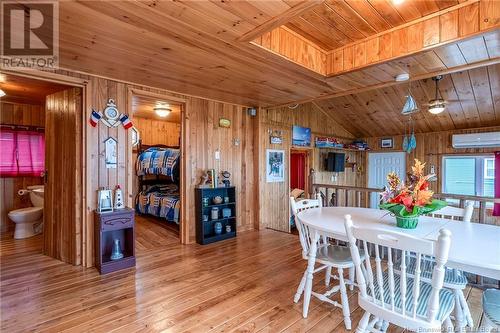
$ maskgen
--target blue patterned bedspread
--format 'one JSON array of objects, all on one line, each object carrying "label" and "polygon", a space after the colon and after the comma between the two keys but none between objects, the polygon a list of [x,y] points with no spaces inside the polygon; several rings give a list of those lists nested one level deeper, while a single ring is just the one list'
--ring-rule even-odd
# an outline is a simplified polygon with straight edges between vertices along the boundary
[{"label": "blue patterned bedspread", "polygon": [[139,193],[138,200],[136,206],[137,213],[148,214],[163,218],[167,220],[179,224],[180,204],[180,197],[178,193],[178,187],[175,185],[167,185],[163,186],[156,186],[152,187],[146,191]]},{"label": "blue patterned bedspread", "polygon": [[137,159],[136,171],[138,176],[151,175],[162,175],[170,177],[174,183],[175,182],[176,172],[176,168],[179,162],[180,150],[171,148],[166,149],[164,148],[149,148],[140,154]]}]

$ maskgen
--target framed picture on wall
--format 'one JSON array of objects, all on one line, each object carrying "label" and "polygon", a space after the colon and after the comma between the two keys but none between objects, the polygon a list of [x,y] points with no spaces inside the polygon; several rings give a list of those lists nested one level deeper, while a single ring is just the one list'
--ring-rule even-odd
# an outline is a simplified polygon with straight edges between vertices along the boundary
[{"label": "framed picture on wall", "polygon": [[381,138],[380,147],[383,148],[393,148],[393,138],[383,138],[382,140]]},{"label": "framed picture on wall", "polygon": [[284,182],[285,172],[285,151],[281,150],[267,149],[266,152],[266,182],[270,183],[271,182]]}]

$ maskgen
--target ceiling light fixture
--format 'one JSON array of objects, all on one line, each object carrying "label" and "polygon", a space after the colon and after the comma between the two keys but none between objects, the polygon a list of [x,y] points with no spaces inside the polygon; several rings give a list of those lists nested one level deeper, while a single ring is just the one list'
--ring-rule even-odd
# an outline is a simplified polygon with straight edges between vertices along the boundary
[{"label": "ceiling light fixture", "polygon": [[0,97],[4,97],[6,94],[1,88],[0,91]]},{"label": "ceiling light fixture", "polygon": [[392,3],[397,6],[398,5],[402,4],[404,1],[405,0],[392,0]]},{"label": "ceiling light fixture", "polygon": [[429,101],[429,105],[428,110],[431,114],[438,114],[444,111],[445,110],[446,102],[442,99],[440,95],[438,86],[439,82],[443,77],[442,75],[438,75],[438,76],[432,78],[433,81],[435,81],[435,97],[433,100]]},{"label": "ceiling light fixture", "polygon": [[437,104],[430,105],[428,109],[429,112],[433,114],[438,114],[444,111],[445,109],[445,104],[443,103],[435,103]]},{"label": "ceiling light fixture", "polygon": [[162,104],[155,106],[153,109],[158,116],[163,118],[168,116],[169,114],[172,110],[170,109],[168,104]]},{"label": "ceiling light fixture", "polygon": [[408,73],[402,73],[404,74],[400,74],[395,77],[395,81],[397,82],[401,82],[409,80],[410,77]]}]

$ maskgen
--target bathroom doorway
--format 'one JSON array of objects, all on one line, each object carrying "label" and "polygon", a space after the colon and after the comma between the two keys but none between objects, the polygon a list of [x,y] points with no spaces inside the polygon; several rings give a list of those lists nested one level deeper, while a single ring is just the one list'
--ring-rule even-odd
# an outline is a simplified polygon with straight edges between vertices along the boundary
[{"label": "bathroom doorway", "polygon": [[[0,188],[2,195],[0,214],[0,228],[3,249],[14,249],[16,253],[35,250],[68,263],[72,254],[62,250],[61,243],[70,244],[76,232],[69,225],[76,225],[76,216],[81,213],[77,207],[75,195],[81,188],[80,166],[82,153],[81,137],[82,89],[50,80],[42,80],[20,74],[1,73],[0,78],[0,123],[1,127]],[[64,226],[63,220],[67,221]]]}]

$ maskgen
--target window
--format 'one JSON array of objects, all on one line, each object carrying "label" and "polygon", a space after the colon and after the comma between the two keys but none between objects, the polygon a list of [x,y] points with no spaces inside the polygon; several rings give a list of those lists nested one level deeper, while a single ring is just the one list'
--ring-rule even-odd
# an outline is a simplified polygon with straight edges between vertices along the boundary
[{"label": "window", "polygon": [[448,156],[443,158],[443,181],[442,186],[443,193],[480,196],[494,197],[494,158],[489,156]]},{"label": "window", "polygon": [[20,177],[24,176],[35,177],[40,177],[45,168],[44,162],[45,158],[45,149],[44,134],[36,131],[2,129],[0,132],[0,177]]}]

